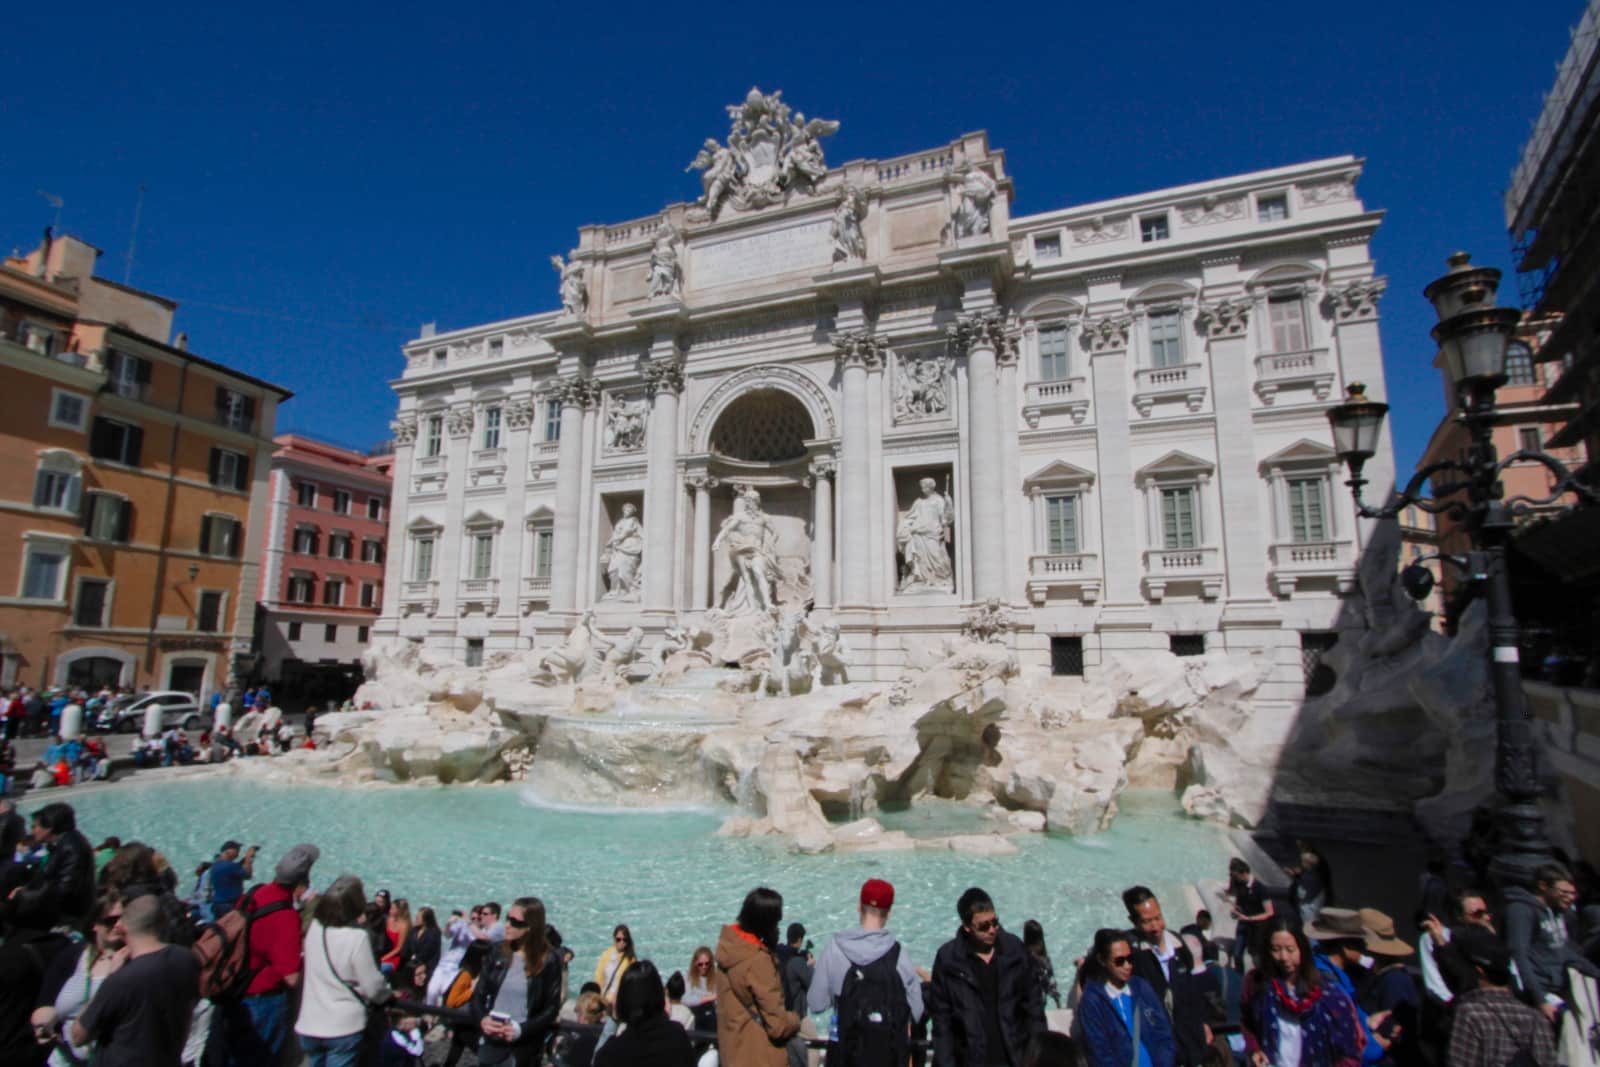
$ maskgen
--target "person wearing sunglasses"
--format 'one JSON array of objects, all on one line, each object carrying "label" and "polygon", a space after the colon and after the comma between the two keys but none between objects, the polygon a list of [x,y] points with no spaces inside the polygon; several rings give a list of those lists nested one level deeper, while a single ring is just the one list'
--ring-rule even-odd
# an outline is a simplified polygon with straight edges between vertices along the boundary
[{"label": "person wearing sunglasses", "polygon": [[614,1009],[621,984],[621,976],[637,960],[631,932],[626,925],[619,924],[614,928],[612,944],[601,955],[594,971],[594,981],[601,986],[603,997],[608,1007]]},{"label": "person wearing sunglasses", "polygon": [[480,1065],[508,1063],[528,1067],[540,1062],[545,1040],[555,1028],[561,1004],[563,969],[559,952],[550,942],[544,904],[538,897],[526,897],[515,899],[506,912],[506,935],[500,949],[487,955],[470,1008],[482,1034],[476,1058]]},{"label": "person wearing sunglasses", "polygon": [[1128,933],[1105,927],[1097,931],[1090,956],[1085,963],[1082,994],[1076,1020],[1081,1036],[1080,1049],[1090,1067],[1172,1067],[1176,1062],[1176,1047],[1168,1014],[1159,995],[1148,982],[1134,974],[1134,952]]},{"label": "person wearing sunglasses", "polygon": [[70,1067],[87,1062],[91,1050],[71,1044],[68,1036],[70,1023],[82,1012],[106,978],[120,968],[126,957],[122,935],[116,929],[124,910],[120,895],[108,892],[98,897],[92,928],[92,939],[74,943],[51,959],[38,998],[41,1005],[33,1011],[30,1021],[39,1044],[52,1046],[48,1061],[50,1067]]},{"label": "person wearing sunglasses", "polygon": [[1047,1029],[1042,996],[1028,952],[1019,938],[1001,928],[994,903],[984,890],[974,887],[963,893],[956,905],[961,926],[955,937],[936,952],[926,1006],[932,1021],[935,1061],[943,1067],[1020,1067],[1033,1035]]},{"label": "person wearing sunglasses", "polygon": [[1427,993],[1442,1004],[1450,1004],[1457,995],[1478,987],[1477,967],[1454,947],[1462,934],[1477,930],[1498,938],[1493,915],[1482,891],[1469,888],[1454,892],[1449,899],[1452,920],[1448,926],[1435,914],[1428,912],[1419,924],[1427,936],[1419,941],[1421,971]]}]

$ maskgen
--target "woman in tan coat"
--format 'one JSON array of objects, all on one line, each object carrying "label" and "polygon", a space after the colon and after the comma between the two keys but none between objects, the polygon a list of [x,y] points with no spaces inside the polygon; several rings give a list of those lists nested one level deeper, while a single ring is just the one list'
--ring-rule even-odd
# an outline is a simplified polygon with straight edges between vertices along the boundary
[{"label": "woman in tan coat", "polygon": [[774,951],[782,918],[782,897],[775,891],[761,886],[751,891],[744,901],[737,923],[723,927],[717,949],[717,1028],[721,1067],[788,1067],[786,1043],[799,1030],[801,1019],[787,1009]]}]

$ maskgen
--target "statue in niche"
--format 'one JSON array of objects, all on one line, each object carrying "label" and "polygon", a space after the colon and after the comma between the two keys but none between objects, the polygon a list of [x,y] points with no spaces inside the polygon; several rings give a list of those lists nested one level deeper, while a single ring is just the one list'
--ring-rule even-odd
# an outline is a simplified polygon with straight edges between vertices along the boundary
[{"label": "statue in niche", "polygon": [[588,305],[588,298],[584,265],[576,261],[566,261],[560,255],[550,257],[552,265],[560,277],[559,291],[564,314],[580,318],[585,315]]},{"label": "statue in niche", "polygon": [[866,254],[862,224],[867,208],[866,196],[863,190],[853,185],[846,185],[833,215],[830,231],[834,262],[864,259]]},{"label": "statue in niche", "polygon": [[896,378],[895,410],[897,421],[904,421],[942,415],[949,409],[947,384],[948,376],[948,356],[932,355],[916,359],[908,358],[900,360],[899,373]]},{"label": "statue in niche", "polygon": [[956,239],[989,234],[991,230],[990,209],[999,189],[993,179],[982,170],[964,161],[956,171],[956,177],[960,180],[959,199],[952,217],[952,228]]},{"label": "statue in niche", "polygon": [[644,397],[631,400],[614,399],[608,411],[602,446],[608,452],[626,452],[637,451],[644,447],[648,402]]},{"label": "statue in niche", "polygon": [[602,554],[601,562],[605,570],[607,589],[602,600],[621,600],[637,598],[639,590],[644,540],[636,506],[629,502],[622,505],[622,516],[616,524]]},{"label": "statue in niche", "polygon": [[670,224],[663,224],[655,240],[650,254],[648,274],[648,296],[652,298],[677,296],[681,281],[681,271],[677,246],[678,234]]},{"label": "statue in niche", "polygon": [[926,476],[919,483],[920,496],[899,518],[896,536],[902,559],[899,592],[954,592],[953,566],[948,548],[953,520],[953,509],[949,495],[940,492],[934,479]]},{"label": "statue in niche", "polygon": [[713,552],[725,549],[734,574],[733,587],[720,606],[730,614],[767,613],[775,606],[773,587],[779,571],[776,550],[776,532],[762,508],[759,493],[751,486],[742,486],[736,493],[732,513],[724,520],[712,545]]}]

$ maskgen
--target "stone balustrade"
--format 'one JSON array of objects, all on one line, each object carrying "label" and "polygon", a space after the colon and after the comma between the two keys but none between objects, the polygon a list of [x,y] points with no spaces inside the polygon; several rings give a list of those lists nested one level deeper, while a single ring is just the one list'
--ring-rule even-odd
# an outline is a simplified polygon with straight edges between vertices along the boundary
[{"label": "stone balustrade", "polygon": [[1282,542],[1271,545],[1269,551],[1273,585],[1279,596],[1291,596],[1299,581],[1308,578],[1332,578],[1337,580],[1341,592],[1347,592],[1353,586],[1356,563],[1354,542],[1346,540],[1323,540],[1304,542]]},{"label": "stone balustrade", "polygon": [[1192,413],[1199,411],[1205,399],[1208,384],[1203,366],[1197,362],[1171,366],[1138,368],[1134,373],[1134,391],[1131,400],[1141,416],[1148,416],[1157,402],[1182,401]]},{"label": "stone balustrade", "polygon": [[1098,600],[1101,588],[1101,576],[1098,554],[1078,552],[1071,553],[1034,555],[1028,558],[1028,588],[1030,599],[1037,604],[1045,603],[1052,589],[1075,590],[1082,602],[1091,604]]},{"label": "stone balustrade", "polygon": [[1334,376],[1329,350],[1324,347],[1284,353],[1265,353],[1255,358],[1256,377],[1253,389],[1264,404],[1273,404],[1279,390],[1287,388],[1309,388],[1317,400],[1326,400],[1333,388]]},{"label": "stone balustrade", "polygon": [[438,584],[437,580],[415,580],[401,583],[401,600],[402,610],[406,612],[420,611],[429,615],[436,613],[439,605]]},{"label": "stone balustrade", "polygon": [[1074,424],[1081,424],[1089,414],[1091,390],[1087,378],[1081,377],[1032,381],[1025,384],[1023,414],[1030,427],[1036,427],[1042,415],[1064,412],[1070,415]]},{"label": "stone balustrade", "polygon": [[1224,578],[1220,549],[1214,546],[1202,546],[1190,548],[1164,549],[1149,549],[1144,552],[1145,588],[1150,599],[1159,602],[1170,584],[1198,584],[1204,598],[1210,599],[1220,595]]}]

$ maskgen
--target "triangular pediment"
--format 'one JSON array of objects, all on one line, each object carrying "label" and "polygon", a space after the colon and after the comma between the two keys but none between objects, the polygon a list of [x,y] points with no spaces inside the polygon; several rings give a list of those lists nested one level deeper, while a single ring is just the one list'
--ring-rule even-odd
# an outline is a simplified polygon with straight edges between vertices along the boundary
[{"label": "triangular pediment", "polygon": [[1136,474],[1136,478],[1146,478],[1211,473],[1214,469],[1214,464],[1182,451],[1174,450],[1140,469]]},{"label": "triangular pediment", "polygon": [[407,523],[406,530],[413,532],[422,532],[439,531],[444,528],[438,523],[424,516],[419,516]]},{"label": "triangular pediment", "polygon": [[465,518],[463,526],[469,528],[498,527],[502,524],[502,520],[485,512],[481,509],[475,511]]},{"label": "triangular pediment", "polygon": [[554,513],[548,506],[541,505],[525,516],[525,525],[531,525],[553,523]]},{"label": "triangular pediment", "polygon": [[1093,472],[1059,459],[1051,462],[1027,477],[1023,484],[1025,490],[1055,486],[1084,484],[1093,481],[1095,477]]},{"label": "triangular pediment", "polygon": [[1309,439],[1302,439],[1265,458],[1261,465],[1265,468],[1299,464],[1306,465],[1330,465],[1338,461],[1337,453],[1329,446]]}]

